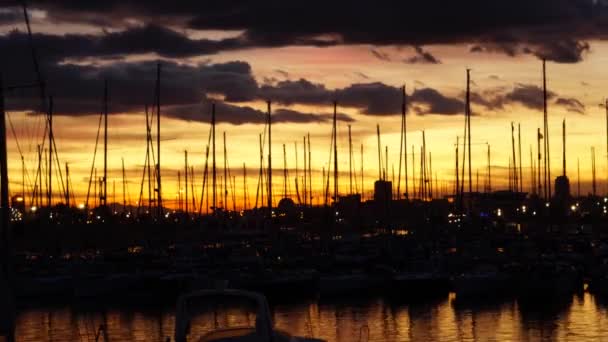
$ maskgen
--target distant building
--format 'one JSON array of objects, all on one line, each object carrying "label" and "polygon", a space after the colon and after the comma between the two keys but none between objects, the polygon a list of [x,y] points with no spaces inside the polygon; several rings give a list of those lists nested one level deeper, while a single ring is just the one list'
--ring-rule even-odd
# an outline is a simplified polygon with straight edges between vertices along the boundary
[{"label": "distant building", "polygon": [[392,198],[392,182],[383,180],[377,180],[374,184],[374,202],[379,203],[387,204]]},{"label": "distant building", "polygon": [[570,183],[568,177],[564,175],[556,177],[555,182],[555,199],[559,201],[565,201],[569,199],[570,199]]}]

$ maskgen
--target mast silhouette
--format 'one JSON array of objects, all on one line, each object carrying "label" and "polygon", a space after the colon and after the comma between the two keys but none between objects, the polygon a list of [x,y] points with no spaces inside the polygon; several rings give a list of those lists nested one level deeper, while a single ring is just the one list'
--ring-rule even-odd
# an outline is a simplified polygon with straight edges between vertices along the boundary
[{"label": "mast silhouette", "polygon": [[216,159],[216,122],[215,103],[212,103],[211,123],[212,135],[212,206],[213,214],[215,215],[217,207],[217,190],[216,192],[217,187],[216,180],[217,182]]},{"label": "mast silhouette", "polygon": [[470,69],[467,69],[467,81],[466,102],[467,130],[468,136],[467,134],[468,142],[468,174],[469,196],[469,211],[473,210],[472,209],[472,195],[471,197],[472,189],[472,169],[471,146],[471,117],[470,94]]},{"label": "mast silhouette", "polygon": [[123,203],[123,213],[126,213],[127,211],[126,191],[126,178],[125,173],[124,158],[125,157],[121,158],[122,168],[122,183]]},{"label": "mast silhouette", "polygon": [[247,164],[243,163],[243,211],[246,211],[248,208],[248,203],[247,182],[247,174],[246,165]]},{"label": "mast silhouette", "polygon": [[334,139],[334,144],[333,148],[334,154],[334,202],[337,203],[339,199],[338,198],[339,194],[338,193],[338,165],[337,142],[337,101],[334,100],[333,105],[334,103],[333,123]]},{"label": "mast silhouette", "polygon": [[303,174],[303,203],[304,207],[306,207],[308,202],[307,193],[307,151],[306,140],[306,136],[304,136],[303,139],[303,157],[304,161]]},{"label": "mast silhouette", "polygon": [[66,207],[69,208],[70,206],[70,198],[69,179],[69,167],[67,162],[65,163],[66,179],[66,191],[65,195]]},{"label": "mast silhouette", "polygon": [[597,195],[596,176],[596,166],[595,151],[595,147],[591,147],[592,175],[592,188],[593,196],[596,197]]},{"label": "mast silhouette", "polygon": [[545,163],[544,167],[545,177],[544,181],[545,187],[545,200],[548,200],[551,196],[551,181],[550,160],[549,135],[547,101],[546,71],[546,62],[544,58],[542,62],[543,82],[543,106],[544,128],[544,159]]},{"label": "mast silhouette", "polygon": [[512,177],[511,188],[510,190],[515,192],[518,191],[518,186],[519,182],[518,181],[517,164],[515,150],[514,126],[514,125],[513,121],[512,123],[511,121],[511,127],[512,149],[512,172],[511,170]]},{"label": "mast silhouette", "polygon": [[161,165],[160,138],[161,134],[160,127],[160,85],[161,65],[159,62],[157,65],[156,92],[157,126],[157,169],[157,206],[157,216],[160,222],[163,215],[162,193],[161,170]]},{"label": "mast silhouette", "polygon": [[104,116],[104,161],[103,186],[102,191],[103,193],[100,198],[101,206],[107,206],[107,154],[108,132],[108,82],[106,79],[104,82],[104,102],[103,106]]},{"label": "mast silhouette", "polygon": [[456,199],[460,204],[460,189],[459,185],[460,181],[459,174],[460,174],[459,163],[459,138],[457,135],[456,139],[455,156],[455,193]]},{"label": "mast silhouette", "polygon": [[272,200],[273,196],[272,191],[272,152],[271,123],[271,102],[269,99],[267,102],[267,113],[268,135],[268,191],[267,196],[269,217],[272,217]]},{"label": "mast silhouette", "polygon": [[378,151],[378,180],[382,180],[382,165],[381,148],[380,133],[379,124],[377,124],[377,131]]},{"label": "mast silhouette", "polygon": [[188,153],[186,149],[184,152],[185,164],[185,168],[184,172],[185,176],[185,211],[187,215],[189,212],[189,207],[188,198],[189,200],[188,193],[188,175],[189,171],[188,162]]},{"label": "mast silhouette", "polygon": [[288,181],[287,172],[287,163],[286,150],[286,146],[287,145],[283,144],[283,157],[284,161],[283,175],[284,179],[283,180],[283,198],[287,198],[287,185]]},{"label": "mast silhouette", "polygon": [[49,97],[48,120],[49,130],[48,134],[49,142],[49,150],[48,161],[49,159],[48,168],[48,184],[47,201],[47,205],[50,209],[52,205],[52,169],[53,141],[54,137],[53,132],[53,97],[51,96]]},{"label": "mast silhouette", "polygon": [[562,161],[563,165],[562,174],[564,176],[566,176],[566,128],[566,123],[565,119],[563,119],[562,126]]},{"label": "mast silhouette", "polygon": [[307,135],[307,139],[308,159],[308,166],[309,178],[308,176],[309,185],[308,189],[309,195],[309,203],[312,208],[313,202],[312,204],[313,199],[312,190],[312,165],[310,139],[310,134],[308,131]]},{"label": "mast silhouette", "polygon": [[491,147],[489,143],[487,145],[487,179],[488,177],[487,184],[488,182],[487,188],[487,192],[490,193],[492,192],[491,179]]},{"label": "mast silhouette", "polygon": [[539,198],[543,193],[543,183],[544,183],[541,179],[541,162],[542,158],[541,153],[541,144],[540,142],[543,136],[542,136],[540,132],[540,128],[537,128],[537,150],[538,154],[537,163],[537,176],[538,194]]},{"label": "mast silhouette", "polygon": [[349,123],[348,127],[349,147],[349,194],[352,195],[353,193],[353,174],[352,161],[353,157],[352,153],[352,141],[351,130],[351,126]]},{"label": "mast silhouette", "polygon": [[223,206],[224,210],[228,211],[228,192],[229,180],[228,176],[227,155],[226,136],[226,132],[224,130],[223,135],[223,157],[224,163],[223,167],[224,175],[224,180],[223,184],[224,188],[223,195]]},{"label": "mast silhouette", "polygon": [[519,169],[519,192],[523,192],[523,169],[522,171],[523,165],[522,153],[521,144],[521,125],[522,124],[518,123],[518,149]]}]

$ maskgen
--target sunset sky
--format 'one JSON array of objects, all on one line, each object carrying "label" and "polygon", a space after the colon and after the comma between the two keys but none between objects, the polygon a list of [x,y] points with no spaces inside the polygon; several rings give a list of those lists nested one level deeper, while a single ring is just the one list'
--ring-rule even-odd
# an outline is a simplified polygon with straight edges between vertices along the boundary
[{"label": "sunset sky", "polygon": [[[295,192],[294,182],[296,161],[294,142],[298,147],[298,167],[302,167],[303,137],[310,132],[316,203],[321,199],[321,167],[327,168],[330,152],[332,100],[338,100],[338,144],[341,193],[348,193],[348,125],[352,126],[356,170],[360,168],[359,148],[364,145],[365,194],[368,198],[378,174],[376,124],[380,125],[382,145],[388,145],[389,170],[399,162],[401,87],[405,84],[410,102],[407,118],[408,159],[413,145],[418,154],[425,130],[428,151],[432,153],[432,166],[441,184],[453,184],[455,138],[463,135],[466,69],[471,68],[473,173],[480,171],[480,189],[486,177],[486,142],[492,146],[493,189],[507,188],[507,168],[511,154],[511,123],[521,124],[524,191],[530,187],[530,147],[536,156],[536,129],[542,126],[542,59],[547,59],[552,176],[561,173],[561,120],[567,120],[568,175],[575,191],[579,158],[583,193],[591,189],[591,147],[595,146],[599,192],[605,193],[608,174],[606,135],[606,110],[599,105],[605,101],[608,84],[608,4],[592,0],[403,1],[398,5],[380,2],[190,1],[113,1],[89,2],[61,0],[28,2],[34,43],[48,94],[55,98],[54,132],[61,165],[68,164],[79,204],[85,200],[106,78],[109,83],[108,195],[112,196],[112,181],[116,181],[116,201],[122,202],[121,161],[124,157],[131,203],[137,202],[146,151],[144,105],[153,105],[156,63],[161,62],[161,120],[163,196],[171,207],[177,195],[177,171],[184,168],[184,149],[195,172],[196,193],[200,195],[212,100],[217,104],[218,164],[223,165],[221,133],[226,132],[229,164],[236,181],[238,207],[242,206],[243,163],[247,165],[250,202],[254,203],[259,163],[258,135],[264,130],[265,99],[273,100],[273,148],[275,204],[282,194],[283,143],[287,146],[291,193]],[[36,89],[7,92],[5,105],[18,140],[8,126],[11,194],[21,193],[21,162],[16,140],[24,157],[29,178],[33,180],[37,166],[36,146],[42,142],[44,122]],[[31,83],[36,79],[22,8],[10,4],[0,8],[0,61],[4,85]],[[95,164],[100,176],[104,164],[100,153]]]}]

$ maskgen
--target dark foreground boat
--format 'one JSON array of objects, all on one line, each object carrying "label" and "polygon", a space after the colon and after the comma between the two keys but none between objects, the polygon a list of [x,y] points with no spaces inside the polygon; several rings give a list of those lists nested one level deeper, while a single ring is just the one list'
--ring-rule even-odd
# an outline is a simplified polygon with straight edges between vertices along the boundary
[{"label": "dark foreground boat", "polygon": [[270,311],[266,298],[262,295],[258,293],[236,290],[203,290],[180,296],[178,300],[177,305],[175,328],[175,333],[174,337],[176,342],[194,341],[188,338],[191,330],[192,319],[196,310],[197,303],[202,303],[220,300],[221,304],[225,301],[240,300],[249,302],[255,304],[256,310],[255,327],[240,327],[216,329],[206,333],[199,337],[197,341],[202,342],[280,342],[284,341],[303,342],[323,342],[323,340],[313,338],[293,336],[286,332],[275,329],[272,322]]}]

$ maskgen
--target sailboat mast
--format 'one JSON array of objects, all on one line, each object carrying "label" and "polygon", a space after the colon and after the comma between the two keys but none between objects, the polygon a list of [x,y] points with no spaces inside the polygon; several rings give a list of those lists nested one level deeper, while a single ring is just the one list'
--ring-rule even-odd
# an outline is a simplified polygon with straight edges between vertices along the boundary
[{"label": "sailboat mast", "polygon": [[307,155],[306,136],[304,136],[303,139],[303,153],[304,165],[303,172],[303,199],[304,203],[303,204],[305,208],[307,204]]},{"label": "sailboat mast", "polygon": [[522,124],[518,123],[518,149],[519,169],[519,192],[523,192],[523,162],[522,158],[521,139],[521,125]]},{"label": "sailboat mast", "polygon": [[48,166],[48,184],[47,201],[47,205],[50,209],[52,205],[52,168],[53,142],[54,138],[53,131],[53,97],[50,95],[49,100],[48,116],[49,132],[49,150],[48,161],[49,159]]},{"label": "sailboat mast", "polygon": [[487,144],[487,167],[488,187],[487,191],[490,192],[492,191],[491,180],[491,148],[490,144]]},{"label": "sailboat mast", "polygon": [[349,123],[348,127],[349,147],[349,194],[352,195],[353,193],[353,178],[352,159],[353,155],[352,148],[352,139],[351,130],[351,126]]},{"label": "sailboat mast", "polygon": [[227,155],[226,134],[225,130],[223,133],[223,149],[224,155],[223,153],[224,161],[224,181],[223,202],[223,208],[228,211],[228,188],[230,179],[228,177]]},{"label": "sailboat mast", "polygon": [[409,198],[408,176],[407,153],[407,96],[406,87],[404,84],[403,89],[403,109],[402,107],[403,115],[403,138],[404,158],[404,162],[405,184],[405,199],[408,200]]},{"label": "sailboat mast", "polygon": [[188,201],[189,199],[188,194],[189,196],[188,189],[188,175],[189,171],[188,162],[188,154],[187,150],[184,151],[185,163],[185,171],[184,169],[185,177],[185,211],[187,215],[189,212],[189,205]]},{"label": "sailboat mast", "polygon": [[283,198],[287,198],[287,183],[288,181],[287,176],[287,172],[286,147],[284,143],[283,145],[283,156],[284,161],[283,176],[284,176],[283,183]]},{"label": "sailboat mast", "polygon": [[377,124],[377,131],[378,151],[378,171],[379,175],[378,176],[378,180],[382,180],[382,165],[381,148],[380,133],[379,124]]},{"label": "sailboat mast", "polygon": [[268,203],[269,217],[272,217],[272,200],[273,196],[272,191],[272,149],[271,126],[271,102],[269,99],[267,102],[267,113],[268,135],[268,186],[267,199]]},{"label": "sailboat mast", "polygon": [[510,190],[515,192],[519,190],[518,187],[519,181],[518,183],[517,170],[517,163],[515,151],[514,125],[513,121],[512,123],[511,121],[511,127],[512,149],[512,168],[511,172],[512,178],[510,189]]},{"label": "sailboat mast", "polygon": [[544,130],[545,170],[545,199],[548,200],[551,196],[552,193],[551,188],[551,182],[550,159],[549,130],[548,122],[547,103],[547,99],[546,74],[546,62],[543,58],[542,66],[543,64],[543,98]]},{"label": "sailboat mast", "polygon": [[542,138],[542,136],[540,132],[540,128],[537,128],[537,150],[538,154],[537,163],[537,176],[538,182],[537,180],[538,188],[538,194],[540,197],[543,193],[543,184],[546,185],[541,180],[541,158],[542,160],[541,154],[541,150],[540,141]]},{"label": "sailboat mast", "polygon": [[565,119],[563,119],[562,126],[562,164],[563,162],[562,168],[563,166],[562,175],[566,177],[566,123]]},{"label": "sailboat mast", "polygon": [[160,222],[163,215],[162,193],[161,170],[161,162],[160,139],[160,85],[161,65],[159,62],[157,65],[156,94],[157,126],[157,169],[156,167],[157,175],[157,216]]},{"label": "sailboat mast", "polygon": [[247,201],[247,185],[246,180],[247,182],[247,176],[246,165],[247,164],[243,163],[243,209],[245,212],[248,208]]},{"label": "sailboat mast", "polygon": [[42,174],[42,149],[40,143],[37,147],[38,153],[38,170],[37,174],[39,175],[39,184],[37,198],[37,203],[36,203],[38,207],[42,206],[43,199],[42,196],[43,181],[42,180],[43,175]]},{"label": "sailboat mast", "polygon": [[338,201],[338,165],[337,142],[337,101],[334,101],[333,125],[334,139],[333,138],[334,144],[333,148],[334,150],[334,202],[337,203]]},{"label": "sailboat mast", "polygon": [[67,162],[65,163],[66,179],[66,191],[65,195],[66,207],[69,208],[70,206],[70,198],[69,179],[69,167]]},{"label": "sailboat mast", "polygon": [[309,184],[308,188],[309,198],[309,203],[312,208],[313,195],[312,197],[312,164],[311,153],[310,138],[310,134],[308,131],[307,135],[307,139],[308,157],[308,171],[309,173],[308,178]]},{"label": "sailboat mast", "polygon": [[459,186],[460,181],[459,176],[459,137],[457,136],[455,152],[455,191],[454,191],[456,198],[458,202],[460,197]]},{"label": "sailboat mast", "polygon": [[[470,94],[470,69],[467,69],[467,82],[466,105],[467,124],[467,128],[468,136],[467,134],[468,142],[468,174],[469,194],[471,194],[472,192],[472,169],[471,146],[471,117]],[[469,195],[469,211],[472,209],[472,197]]]},{"label": "sailboat mast", "polygon": [[121,158],[122,168],[122,183],[123,203],[123,213],[126,213],[127,211],[126,191],[126,178],[125,173],[124,158],[125,157]]},{"label": "sailboat mast", "polygon": [[107,206],[107,154],[108,132],[108,82],[106,79],[104,82],[104,108],[103,106],[104,114],[104,159],[103,190],[102,188],[103,193],[101,198],[102,206]]},{"label": "sailboat mast", "polygon": [[594,198],[596,196],[597,196],[596,177],[596,172],[595,153],[595,147],[591,147],[592,167],[592,189]]},{"label": "sailboat mast", "polygon": [[[399,159],[398,173],[397,184],[397,198],[399,201],[401,194],[401,169],[403,161],[402,162],[404,139],[404,131],[405,109],[405,85],[402,88],[402,106],[400,134],[400,138]],[[407,166],[407,160],[406,163]]]},{"label": "sailboat mast", "polygon": [[212,209],[215,214],[217,206],[217,190],[216,192],[217,187],[216,180],[217,182],[216,159],[216,122],[215,103],[213,103],[212,106],[211,120],[212,132]]},{"label": "sailboat mast", "polygon": [[361,144],[360,149],[360,168],[361,186],[361,198],[363,201],[364,195],[364,182],[363,155],[363,144]]}]

